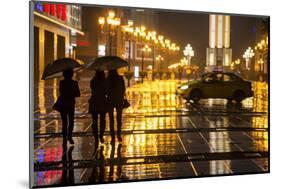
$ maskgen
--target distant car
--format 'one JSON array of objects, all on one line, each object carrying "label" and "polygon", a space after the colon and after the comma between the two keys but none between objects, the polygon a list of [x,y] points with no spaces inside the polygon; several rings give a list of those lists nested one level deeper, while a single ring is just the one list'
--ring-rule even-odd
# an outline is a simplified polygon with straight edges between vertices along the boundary
[{"label": "distant car", "polygon": [[196,80],[185,83],[179,86],[176,91],[177,94],[188,100],[192,100],[196,102],[203,98],[221,98],[231,100],[235,100],[236,102],[240,102],[248,97],[252,97],[253,95],[252,87],[251,82],[247,81],[236,75],[232,73],[220,72],[212,72],[214,73],[209,73],[202,75],[200,80]]}]

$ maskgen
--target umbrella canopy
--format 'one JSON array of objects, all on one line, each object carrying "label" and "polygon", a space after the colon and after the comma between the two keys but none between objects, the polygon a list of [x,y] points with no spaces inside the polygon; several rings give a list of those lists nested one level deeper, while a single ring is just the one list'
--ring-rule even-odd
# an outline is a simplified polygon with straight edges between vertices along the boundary
[{"label": "umbrella canopy", "polygon": [[48,79],[57,78],[62,76],[63,72],[64,71],[68,69],[72,69],[75,71],[76,71],[83,67],[82,66],[83,62],[81,60],[77,60],[70,58],[64,58],[56,60],[54,62],[47,64],[43,72],[43,74],[42,79],[44,80]]},{"label": "umbrella canopy", "polygon": [[117,56],[104,56],[102,57],[96,58],[93,62],[89,63],[86,67],[86,69],[93,70],[101,70],[99,71],[106,70],[110,70],[117,69],[119,68],[128,66],[128,62],[121,58]]}]

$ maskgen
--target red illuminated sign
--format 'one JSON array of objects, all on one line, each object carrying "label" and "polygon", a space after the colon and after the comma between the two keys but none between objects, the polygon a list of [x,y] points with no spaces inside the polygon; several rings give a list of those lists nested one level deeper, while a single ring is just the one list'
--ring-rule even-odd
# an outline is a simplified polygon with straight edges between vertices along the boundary
[{"label": "red illuminated sign", "polygon": [[79,46],[89,46],[91,44],[87,41],[78,41],[75,43]]},{"label": "red illuminated sign", "polygon": [[51,4],[50,7],[51,7],[50,12],[50,13],[52,16],[56,16],[56,5],[55,4]]},{"label": "red illuminated sign", "polygon": [[40,12],[43,12],[50,15],[55,17],[63,21],[66,21],[67,19],[67,8],[65,4],[55,4],[45,3],[43,4],[43,8],[39,8],[42,7],[42,4],[39,5],[41,6],[35,6],[35,9]]}]

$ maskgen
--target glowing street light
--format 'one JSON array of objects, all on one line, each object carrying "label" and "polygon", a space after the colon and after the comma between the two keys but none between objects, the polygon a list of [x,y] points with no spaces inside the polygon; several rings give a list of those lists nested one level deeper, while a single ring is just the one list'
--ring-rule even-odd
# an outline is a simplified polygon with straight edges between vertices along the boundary
[{"label": "glowing street light", "polygon": [[[128,41],[128,57],[127,55],[128,63],[128,70],[130,73],[131,67],[131,43],[132,41],[130,37],[132,33],[133,34],[134,33],[134,29],[133,26],[134,22],[132,20],[128,20],[128,24],[124,26],[122,26],[123,30],[123,31],[125,34],[125,40]],[[128,88],[130,85],[130,79],[128,79]]]},{"label": "glowing street light", "polygon": [[108,17],[110,18],[114,18],[115,16],[115,12],[112,10],[111,9],[108,13]]},{"label": "glowing street light", "polygon": [[251,47],[248,47],[248,48],[245,52],[243,56],[243,57],[246,61],[246,69],[249,70],[250,70],[250,67],[251,59],[255,54],[252,48],[251,50]]},{"label": "glowing street light", "polygon": [[[142,49],[142,73],[144,73],[144,53],[148,52],[146,53],[148,53],[152,51],[152,49],[147,45],[145,45]],[[145,76],[142,76],[142,83],[143,81],[143,77]]]},{"label": "glowing street light", "polygon": [[101,26],[103,26],[105,23],[105,18],[103,17],[99,17],[98,21]]},{"label": "glowing street light", "polygon": [[157,61],[160,61],[160,70],[161,72],[163,67],[162,63],[164,59],[161,55],[158,55],[156,58]]},{"label": "glowing street light", "polygon": [[257,61],[257,62],[260,67],[260,72],[264,71],[263,70],[263,66],[264,62],[262,58]]},{"label": "glowing street light", "polygon": [[194,51],[191,45],[189,44],[187,44],[187,45],[183,51],[184,55],[186,56],[188,61],[188,65],[191,65],[191,59],[194,55]]},{"label": "glowing street light", "polygon": [[240,59],[238,59],[234,61],[233,64],[236,68],[238,72],[239,70],[240,72],[240,63],[241,63]]},{"label": "glowing street light", "polygon": [[[120,26],[121,22],[121,19],[116,17],[115,16],[115,12],[112,10],[111,9],[108,13],[108,15],[105,19],[105,17],[99,17],[98,20],[98,24],[100,25],[101,29],[101,33],[106,33],[104,34],[109,35],[109,53],[111,56],[112,52],[112,38],[116,33],[115,31],[116,27]],[[104,30],[105,27],[105,32]]]}]

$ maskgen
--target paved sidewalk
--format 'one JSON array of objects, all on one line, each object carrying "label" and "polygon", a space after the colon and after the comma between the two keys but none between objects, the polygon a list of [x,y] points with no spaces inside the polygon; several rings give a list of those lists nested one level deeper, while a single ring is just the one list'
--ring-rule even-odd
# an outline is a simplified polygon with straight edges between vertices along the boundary
[{"label": "paved sidewalk", "polygon": [[201,100],[199,105],[189,104],[175,95],[175,90],[178,81],[172,80],[157,80],[135,85],[127,89],[128,99],[132,106],[124,111],[122,132],[123,138],[122,144],[116,143],[115,146],[110,145],[108,118],[106,123],[105,144],[96,149],[91,129],[91,118],[87,111],[90,92],[88,88],[88,81],[79,82],[82,95],[76,102],[76,114],[74,132],[75,147],[64,148],[62,144],[60,115],[52,110],[52,106],[58,94],[57,82],[49,81],[40,83],[35,95],[34,130],[35,150],[34,158],[35,162],[35,186],[52,186],[102,183],[124,181],[161,179],[232,174],[257,173],[268,172],[268,114],[267,83],[254,83],[255,96],[243,101],[242,105],[229,104],[224,100],[213,99]]}]

